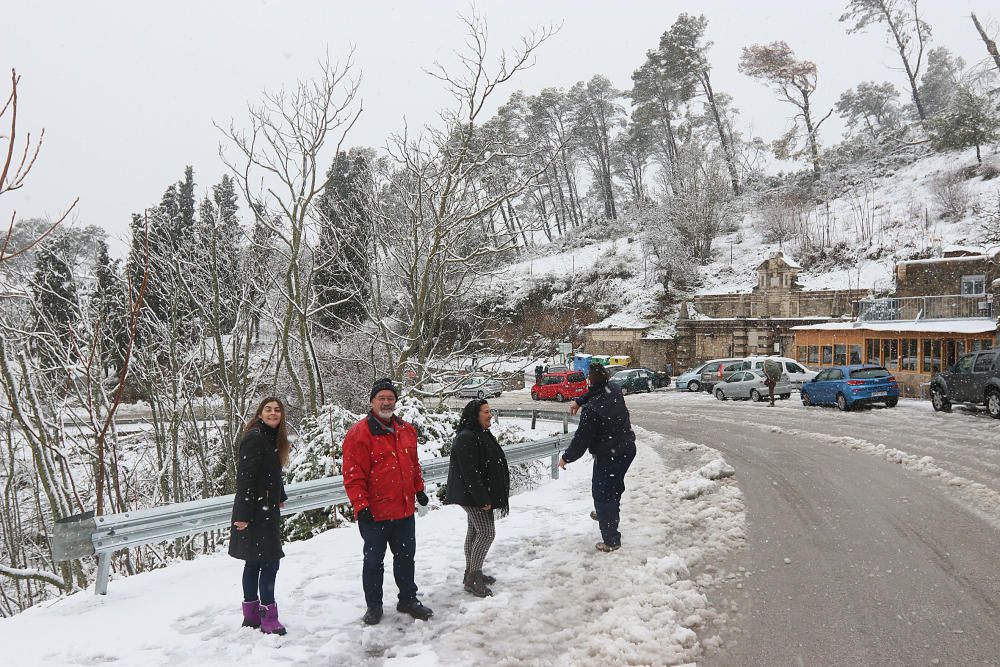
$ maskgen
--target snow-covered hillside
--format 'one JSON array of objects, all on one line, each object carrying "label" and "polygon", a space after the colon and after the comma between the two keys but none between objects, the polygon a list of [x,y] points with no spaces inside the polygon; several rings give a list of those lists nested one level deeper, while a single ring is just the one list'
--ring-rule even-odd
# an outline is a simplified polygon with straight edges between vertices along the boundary
[{"label": "snow-covered hillside", "polygon": [[90,665],[106,663],[208,667],[214,665],[542,665],[677,664],[693,661],[715,640],[714,615],[704,591],[720,576],[712,565],[744,538],[745,515],[742,495],[733,478],[712,481],[722,467],[714,450],[688,443],[672,442],[638,429],[639,450],[623,501],[623,549],[606,555],[593,549],[600,534],[588,514],[591,509],[589,459],[570,465],[560,478],[512,498],[510,516],[497,523],[497,538],[485,564],[497,581],[494,598],[476,599],[462,591],[464,513],[457,507],[435,507],[418,521],[417,582],[421,599],[436,612],[431,622],[418,622],[395,612],[391,568],[387,568],[385,588],[386,616],[381,625],[367,628],[359,622],[365,608],[360,583],[362,542],[353,526],[329,531],[309,540],[288,544],[278,577],[276,598],[289,634],[282,638],[240,628],[240,563],[221,553],[113,582],[105,598],[86,591],[41,604],[0,623],[5,660],[12,665]]},{"label": "snow-covered hillside", "polygon": [[[937,256],[950,245],[974,246],[984,250],[980,218],[985,210],[995,210],[1000,192],[1000,154],[984,151],[984,165],[976,170],[975,149],[947,153],[931,153],[899,168],[858,169],[832,175],[829,182],[837,184],[838,195],[825,202],[816,202],[797,211],[802,222],[825,235],[827,245],[841,256],[829,261],[798,261],[804,267],[798,279],[805,289],[892,289],[895,262],[906,259]],[[545,281],[551,284],[554,306],[571,294],[584,295],[603,314],[614,318],[607,323],[639,320],[668,330],[677,308],[662,309],[658,301],[664,291],[645,256],[640,229],[636,229],[611,240],[601,240],[560,252],[550,245],[539,248],[535,256],[510,265],[503,275],[508,303],[518,303]],[[742,202],[744,212],[734,230],[716,239],[714,260],[699,268],[698,284],[688,294],[715,294],[751,291],[756,281],[755,267],[772,252],[779,250],[796,259],[800,248],[793,240],[782,244],[765,242],[761,230],[763,212],[759,196]],[[939,180],[958,176],[957,199],[966,198],[962,212],[947,214],[936,191],[941,188]]]}]

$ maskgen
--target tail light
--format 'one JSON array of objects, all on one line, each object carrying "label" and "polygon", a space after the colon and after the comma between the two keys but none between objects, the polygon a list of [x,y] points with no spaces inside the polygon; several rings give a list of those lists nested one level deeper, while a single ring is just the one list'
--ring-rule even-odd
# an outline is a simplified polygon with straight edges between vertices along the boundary
[{"label": "tail light", "polygon": [[891,375],[885,378],[885,379],[887,382],[894,383],[896,382],[896,378],[893,376]]},{"label": "tail light", "polygon": [[863,380],[848,380],[847,384],[850,386],[855,386],[864,385],[867,383]]}]

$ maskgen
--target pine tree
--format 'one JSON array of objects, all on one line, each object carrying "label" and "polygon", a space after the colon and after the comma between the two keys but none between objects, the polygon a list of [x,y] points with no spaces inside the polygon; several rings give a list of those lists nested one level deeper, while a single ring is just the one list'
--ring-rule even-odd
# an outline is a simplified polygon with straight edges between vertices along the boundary
[{"label": "pine tree", "polygon": [[80,312],[77,288],[71,269],[65,258],[68,248],[64,238],[59,237],[41,249],[36,256],[35,269],[31,284],[33,299],[35,331],[44,338],[36,345],[35,350],[42,362],[43,367],[61,372],[66,362],[72,334],[79,319]]},{"label": "pine tree", "polygon": [[373,252],[371,207],[374,199],[373,153],[370,149],[356,148],[348,152],[338,152],[327,174],[328,184],[317,205],[321,226],[320,236],[316,255],[319,267],[316,278],[316,288],[319,301],[324,307],[319,316],[320,324],[333,329],[342,321],[357,322],[365,316],[365,302],[370,296],[370,278]]},{"label": "pine tree", "polygon": [[96,285],[90,302],[91,316],[99,325],[98,341],[102,365],[106,372],[109,368],[115,375],[119,374],[124,363],[124,357],[129,338],[128,325],[124,303],[125,295],[118,274],[118,262],[110,260],[107,243],[98,239],[95,266]]}]

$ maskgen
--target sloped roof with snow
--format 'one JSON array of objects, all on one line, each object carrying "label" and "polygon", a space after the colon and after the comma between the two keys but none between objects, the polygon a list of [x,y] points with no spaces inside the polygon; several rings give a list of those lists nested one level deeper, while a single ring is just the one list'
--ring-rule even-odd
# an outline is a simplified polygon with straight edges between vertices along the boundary
[{"label": "sloped roof with snow", "polygon": [[943,319],[866,322],[862,321],[846,322],[835,322],[811,325],[803,325],[792,327],[793,330],[839,330],[843,331],[858,330],[893,332],[935,333],[959,333],[963,334],[994,333],[997,329],[997,322],[990,318],[964,318],[962,319]]}]

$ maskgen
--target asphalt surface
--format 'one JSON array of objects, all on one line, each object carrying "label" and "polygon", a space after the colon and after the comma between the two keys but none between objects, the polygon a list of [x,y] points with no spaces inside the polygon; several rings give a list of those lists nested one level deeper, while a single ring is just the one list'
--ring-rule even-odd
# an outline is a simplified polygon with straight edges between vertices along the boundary
[{"label": "asphalt surface", "polygon": [[[663,436],[716,448],[733,467],[747,507],[747,543],[726,562],[710,565],[720,584],[705,592],[720,614],[714,626],[698,629],[703,640],[715,634],[723,641],[708,648],[701,665],[1000,665],[1000,516],[996,504],[971,502],[958,486],[836,442],[841,436],[934,458],[935,464],[953,475],[979,483],[979,498],[1000,494],[1000,422],[970,413],[933,414],[925,404],[843,413],[831,408],[803,408],[795,396],[771,409],[764,404],[719,402],[708,396],[673,391],[628,397],[633,423]],[[531,405],[527,397],[512,395],[490,401],[500,405]]]}]

